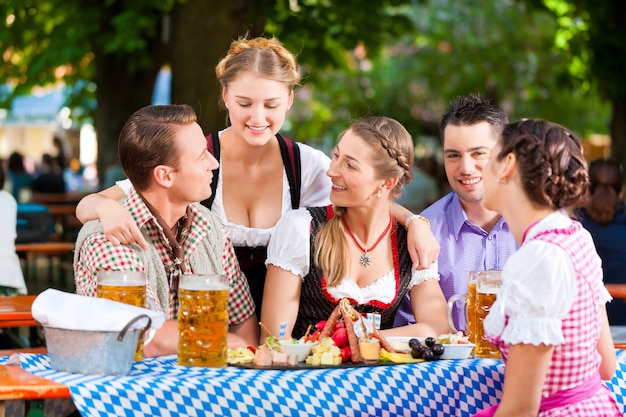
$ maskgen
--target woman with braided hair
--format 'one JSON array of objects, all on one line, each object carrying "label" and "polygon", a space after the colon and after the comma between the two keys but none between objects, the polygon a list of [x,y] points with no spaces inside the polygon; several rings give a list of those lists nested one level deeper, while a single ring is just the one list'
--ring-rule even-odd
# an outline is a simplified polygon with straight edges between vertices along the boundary
[{"label": "woman with braided hair", "polygon": [[[278,222],[268,248],[268,267],[261,318],[268,331],[279,335],[280,322],[287,321],[286,335],[297,338],[303,336],[308,326],[328,318],[342,299],[347,299],[359,313],[381,313],[381,335],[386,336],[435,336],[448,332],[446,317],[446,303],[438,282],[437,264],[433,263],[428,269],[418,271],[412,268],[406,242],[406,229],[391,216],[392,203],[401,193],[403,187],[412,179],[413,143],[410,135],[400,123],[388,117],[373,117],[356,121],[340,135],[338,143],[332,153],[330,166],[327,173],[332,183],[329,206],[296,210],[285,214]],[[410,296],[416,323],[405,327],[392,328],[396,311],[406,293]]]},{"label": "woman with braided hair", "polygon": [[565,209],[576,205],[586,193],[590,181],[580,139],[563,126],[543,120],[528,119],[508,124],[491,152],[491,157],[483,171],[485,192],[482,204],[504,217],[520,247],[507,261],[502,272],[502,286],[483,324],[486,337],[499,348],[505,361],[504,381],[501,402],[480,412],[475,416],[536,416],[545,417],[568,416],[622,416],[613,394],[601,381],[613,378],[616,367],[616,358],[605,306],[610,297],[602,281],[601,261],[595,250],[591,236],[578,222],[570,218]]}]

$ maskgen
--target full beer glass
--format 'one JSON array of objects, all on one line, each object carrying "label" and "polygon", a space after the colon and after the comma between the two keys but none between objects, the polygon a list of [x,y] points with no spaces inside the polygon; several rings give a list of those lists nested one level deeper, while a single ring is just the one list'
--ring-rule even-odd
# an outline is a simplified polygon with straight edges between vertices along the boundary
[{"label": "full beer glass", "polygon": [[500,358],[501,355],[497,347],[488,341],[485,336],[483,323],[485,318],[489,312],[491,307],[495,301],[500,288],[502,286],[501,271],[490,270],[477,272],[476,278],[477,286],[476,321],[475,352],[475,356],[486,358]]},{"label": "full beer glass", "polygon": [[[140,271],[100,271],[97,276],[97,297],[111,300],[134,306],[145,308],[146,304],[146,278],[144,272]],[[139,341],[134,360],[143,360],[143,334]]]},{"label": "full beer glass", "polygon": [[461,294],[455,294],[450,297],[448,301],[447,310],[448,324],[451,330],[456,333],[463,329],[458,329],[454,323],[453,312],[455,305],[458,309],[458,302],[462,301],[465,306],[463,310],[464,314],[461,318],[462,322],[458,323],[460,327],[465,326],[465,333],[471,343],[475,343],[477,317],[476,316],[476,304],[477,298],[476,291],[477,285],[476,281],[477,273],[476,271],[470,271],[468,278],[468,286],[467,293]]},{"label": "full beer glass", "polygon": [[217,367],[223,367],[227,365],[228,300],[229,288],[227,276],[217,275],[186,274],[181,276],[179,283],[179,302],[178,323],[179,329],[178,358],[178,364],[186,366]]}]

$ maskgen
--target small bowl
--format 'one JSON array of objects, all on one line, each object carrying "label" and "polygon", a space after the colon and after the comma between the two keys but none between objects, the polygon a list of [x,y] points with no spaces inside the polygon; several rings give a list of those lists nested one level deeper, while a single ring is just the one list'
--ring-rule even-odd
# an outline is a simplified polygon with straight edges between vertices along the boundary
[{"label": "small bowl", "polygon": [[295,343],[291,340],[280,340],[281,351],[289,355],[295,354],[298,358],[298,362],[303,362],[311,353],[313,347],[319,344],[319,342],[309,342],[305,343],[297,342]]},{"label": "small bowl", "polygon": [[442,359],[467,359],[470,355],[475,345],[470,343],[468,344],[443,344],[444,349],[444,353],[438,358]]}]

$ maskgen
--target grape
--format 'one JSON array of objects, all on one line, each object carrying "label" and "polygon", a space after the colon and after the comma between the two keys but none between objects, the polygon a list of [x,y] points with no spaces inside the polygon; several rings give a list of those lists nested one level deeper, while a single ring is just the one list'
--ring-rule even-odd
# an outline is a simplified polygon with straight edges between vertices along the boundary
[{"label": "grape", "polygon": [[408,343],[409,347],[412,348],[416,347],[421,346],[421,342],[416,338],[411,338]]},{"label": "grape", "polygon": [[437,356],[441,356],[444,352],[444,346],[441,344],[435,343],[431,348],[432,352]]},{"label": "grape", "polygon": [[429,348],[432,348],[433,344],[434,346],[436,342],[435,338],[431,337],[427,337],[424,342]]},{"label": "grape", "polygon": [[412,347],[411,350],[411,354],[413,358],[417,359],[421,359],[425,350],[423,346],[421,344],[418,346]]},{"label": "grape", "polygon": [[433,361],[437,359],[436,355],[434,354],[432,350],[428,349],[426,350],[425,350],[423,354],[423,358],[427,361]]}]

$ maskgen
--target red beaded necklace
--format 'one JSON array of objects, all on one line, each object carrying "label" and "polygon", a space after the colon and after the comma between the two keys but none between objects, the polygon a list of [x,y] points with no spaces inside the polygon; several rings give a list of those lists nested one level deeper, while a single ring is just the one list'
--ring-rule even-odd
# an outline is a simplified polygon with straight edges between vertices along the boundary
[{"label": "red beaded necklace", "polygon": [[375,247],[379,244],[389,231],[392,227],[393,219],[390,214],[390,219],[389,223],[385,229],[375,242],[371,247],[367,249],[362,246],[352,232],[344,216],[342,216],[342,220],[350,236],[356,245],[363,253],[359,259],[359,263],[364,267],[369,267],[371,260],[367,253],[375,249]]}]

